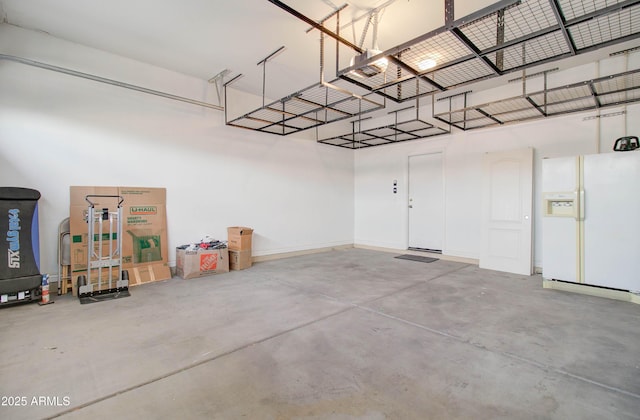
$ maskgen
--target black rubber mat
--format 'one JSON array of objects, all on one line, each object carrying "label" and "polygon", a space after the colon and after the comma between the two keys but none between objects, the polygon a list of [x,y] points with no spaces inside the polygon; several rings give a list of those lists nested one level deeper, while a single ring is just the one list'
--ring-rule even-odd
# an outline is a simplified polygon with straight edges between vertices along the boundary
[{"label": "black rubber mat", "polygon": [[421,256],[412,255],[408,254],[398,256],[394,257],[394,258],[414,261],[426,263],[430,263],[439,260],[436,258]]}]

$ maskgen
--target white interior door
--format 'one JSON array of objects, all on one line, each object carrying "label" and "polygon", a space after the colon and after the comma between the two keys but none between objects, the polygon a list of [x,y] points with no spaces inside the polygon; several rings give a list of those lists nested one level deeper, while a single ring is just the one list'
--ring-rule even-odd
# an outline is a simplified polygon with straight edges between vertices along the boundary
[{"label": "white interior door", "polygon": [[409,248],[415,248],[441,251],[443,247],[444,225],[444,194],[442,153],[409,156]]},{"label": "white interior door", "polygon": [[495,270],[528,275],[532,274],[532,215],[533,149],[528,148],[520,150],[485,154],[483,163],[482,242],[480,256],[480,267]]}]

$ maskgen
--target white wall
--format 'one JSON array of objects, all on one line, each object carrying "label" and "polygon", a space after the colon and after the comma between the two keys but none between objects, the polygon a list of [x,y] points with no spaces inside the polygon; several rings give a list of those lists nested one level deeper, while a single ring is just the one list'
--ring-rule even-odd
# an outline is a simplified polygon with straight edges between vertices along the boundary
[{"label": "white wall", "polygon": [[[597,119],[584,119],[598,114],[595,112],[573,114],[525,123],[462,132],[455,129],[452,134],[398,144],[358,150],[355,157],[355,223],[354,244],[397,249],[406,249],[408,245],[408,156],[443,151],[445,192],[445,222],[444,254],[475,259],[479,259],[481,232],[480,206],[482,201],[482,155],[487,152],[519,149],[529,147],[534,149],[534,265],[541,267],[543,263],[541,245],[541,160],[545,157],[566,156],[610,151],[615,139],[624,135],[637,135],[640,131],[640,104],[623,108],[602,109],[601,114],[626,111],[623,115]],[[633,54],[627,63],[625,58],[617,58],[550,75],[549,86],[558,86],[624,71],[628,68],[638,68],[638,54]],[[518,95],[511,84],[493,92],[482,92],[469,98],[470,104],[478,104],[493,100]],[[392,194],[392,180],[398,180],[398,194]],[[431,109],[423,113],[430,115]]]},{"label": "white wall", "polygon": [[[192,105],[12,62],[0,60],[0,185],[34,188],[43,193],[40,202],[41,272],[57,273],[57,231],[59,222],[68,215],[70,185],[110,185],[163,187],[167,189],[168,234],[171,264],[175,263],[174,246],[199,240],[206,234],[226,240],[226,226],[245,225],[255,228],[253,246],[255,256],[353,243],[353,153],[342,149],[316,144],[308,133],[282,137],[224,126],[224,113]],[[215,89],[207,82],[34,32],[0,24],[0,53],[24,57],[206,102],[217,103]]]},{"label": "white wall", "polygon": [[[535,148],[534,191],[535,265],[541,266],[540,170],[542,158],[608,151],[616,137],[640,132],[640,106],[629,106],[626,114],[610,118],[583,120],[596,112],[591,112],[502,127],[459,132],[435,138],[361,150],[354,152],[314,143],[311,130],[293,136],[281,137],[224,126],[224,113],[20,64],[0,60],[0,185],[35,188],[43,194],[40,205],[42,272],[56,273],[57,224],[68,215],[69,185],[115,185],[167,187],[169,247],[198,240],[206,233],[224,239],[227,225],[248,225],[255,228],[254,256],[353,243],[399,249],[407,249],[407,156],[441,150],[444,154],[446,193],[445,254],[479,258],[480,226],[478,206],[481,201],[481,155],[486,152],[531,147]],[[0,52],[36,60],[203,101],[217,103],[215,89],[205,81],[12,26],[0,25]],[[628,58],[620,57],[550,76],[550,87],[639,67],[639,53]],[[517,88],[509,86],[492,92],[472,93],[470,103],[493,100],[497,95],[511,96]],[[253,108],[262,99],[239,94],[232,97],[232,109],[236,115],[242,102]],[[398,180],[399,194],[392,194],[392,180]]]}]

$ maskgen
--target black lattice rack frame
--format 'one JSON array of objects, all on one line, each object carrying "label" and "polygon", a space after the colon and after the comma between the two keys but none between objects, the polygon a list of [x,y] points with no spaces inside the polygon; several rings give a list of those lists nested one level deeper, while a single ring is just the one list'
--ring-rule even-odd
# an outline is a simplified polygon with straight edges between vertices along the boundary
[{"label": "black lattice rack frame", "polygon": [[640,68],[612,75],[572,84],[490,102],[435,114],[434,118],[462,130],[467,130],[491,126],[524,121],[608,107],[620,106],[640,101]]},{"label": "black lattice rack frame", "polygon": [[281,135],[286,135],[305,130],[325,124],[338,121],[385,108],[385,103],[383,99],[373,94],[357,95],[348,90],[348,83],[340,79],[336,79],[330,82],[321,82],[308,87],[227,122],[227,125]]},{"label": "black lattice rack frame", "polygon": [[354,126],[359,125],[357,121],[353,122],[353,132],[318,140],[321,143],[351,149],[359,149],[363,148],[426,138],[449,133],[449,131],[429,123],[416,116],[416,117],[409,120],[363,130],[356,130]]},{"label": "black lattice rack frame", "polygon": [[[442,27],[376,55],[363,62],[359,66],[370,64],[384,58],[388,60],[386,71],[369,77],[358,77],[356,72],[357,66],[346,67],[338,72],[338,76],[363,88],[397,102],[403,102],[421,96],[438,93],[471,83],[598,49],[638,37],[640,30],[640,0],[503,0],[461,19],[449,22]],[[429,59],[437,62],[435,67],[422,70],[420,65]],[[446,4],[452,8],[452,0],[447,0]],[[418,86],[415,82],[416,76],[420,82]]]},{"label": "black lattice rack frame", "polygon": [[[227,125],[279,135],[286,135],[383,109],[387,99],[400,103],[456,88],[460,86],[536,66],[634,39],[640,36],[640,0],[503,0],[459,20],[453,20],[453,0],[445,0],[445,25],[342,70],[336,67],[337,79],[316,84],[265,105],[263,88],[263,106],[230,121],[225,117]],[[640,101],[636,70],[612,76],[489,103],[433,115],[437,120],[463,130],[532,119]],[[354,149],[429,137],[450,132],[422,120],[417,116],[411,120],[361,131],[353,126],[351,133],[319,140],[320,143]],[[360,53],[361,49],[325,27],[294,10],[278,0],[268,0],[329,36]],[[356,69],[373,64],[384,58],[389,61],[385,71],[366,77],[357,77]],[[436,62],[434,68],[420,69],[421,65],[429,59]],[[622,87],[610,88],[607,83],[623,83]],[[324,71],[321,58],[321,76]]]}]

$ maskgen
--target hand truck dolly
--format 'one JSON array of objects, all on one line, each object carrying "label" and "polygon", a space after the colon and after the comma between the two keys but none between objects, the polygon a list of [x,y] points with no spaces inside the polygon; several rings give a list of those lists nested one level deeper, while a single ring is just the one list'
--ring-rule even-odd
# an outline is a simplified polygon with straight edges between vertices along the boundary
[{"label": "hand truck dolly", "polygon": [[[130,296],[128,289],[129,284],[128,277],[128,271],[122,269],[122,209],[123,197],[118,195],[88,195],[84,198],[89,204],[85,220],[88,225],[87,274],[78,276],[77,283],[77,294],[82,304]],[[109,211],[109,208],[95,209],[95,198],[118,199],[116,211]],[[108,230],[104,227],[108,222]]]}]

